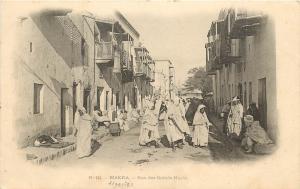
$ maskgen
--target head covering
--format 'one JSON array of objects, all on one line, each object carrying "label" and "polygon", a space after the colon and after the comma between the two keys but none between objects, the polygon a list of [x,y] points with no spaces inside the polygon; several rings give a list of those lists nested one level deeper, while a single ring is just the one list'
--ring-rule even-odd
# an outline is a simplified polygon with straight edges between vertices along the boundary
[{"label": "head covering", "polygon": [[83,106],[79,106],[78,105],[77,110],[80,111],[84,113],[86,113],[86,111],[84,107]]},{"label": "head covering", "polygon": [[237,101],[239,100],[237,96],[233,98],[232,101],[232,102]]},{"label": "head covering", "polygon": [[253,122],[254,120],[253,116],[251,115],[247,115],[244,117],[244,121],[247,122]]},{"label": "head covering", "polygon": [[205,105],[201,104],[198,106],[198,110],[202,110],[200,109],[207,107]]}]

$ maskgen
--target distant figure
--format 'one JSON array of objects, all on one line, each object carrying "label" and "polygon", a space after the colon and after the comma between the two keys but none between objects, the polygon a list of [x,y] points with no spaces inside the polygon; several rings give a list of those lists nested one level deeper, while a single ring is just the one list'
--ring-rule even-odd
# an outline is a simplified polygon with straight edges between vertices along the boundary
[{"label": "distant figure", "polygon": [[221,118],[223,119],[223,133],[226,134],[227,134],[227,121],[229,113],[231,108],[230,103],[231,105],[231,101],[229,101],[223,106],[221,114]]},{"label": "distant figure", "polygon": [[204,109],[205,107],[205,105],[200,104],[197,109],[193,120],[194,131],[192,140],[194,148],[195,147],[207,147],[208,143],[209,126],[213,125],[209,122],[209,121],[206,114]]},{"label": "distant figure", "polygon": [[92,120],[90,116],[86,113],[86,111],[84,107],[78,107],[77,109],[77,113],[75,114],[76,118],[75,117],[76,121],[75,125],[77,132],[76,130],[75,136],[77,136],[77,144],[76,153],[79,159],[80,158],[81,158],[89,156],[91,154],[91,150],[92,130],[92,123],[91,125]]},{"label": "distant figure", "polygon": [[240,102],[240,100],[236,97],[234,97],[231,103],[231,108],[228,116],[227,123],[227,127],[228,131],[227,135],[233,137],[239,137],[242,129],[243,108],[243,107]]},{"label": "distant figure", "polygon": [[187,99],[185,103],[185,109],[186,113],[189,107],[191,102],[190,103],[190,99]]},{"label": "distant figure", "polygon": [[195,98],[195,97],[191,99],[191,102],[187,111],[186,112],[185,117],[189,125],[193,125],[192,124],[194,118],[195,112],[196,112],[199,105],[202,104],[203,104],[203,98]]},{"label": "distant figure", "polygon": [[120,125],[120,128],[124,130],[125,132],[129,130],[129,128],[127,122],[127,111],[123,110],[119,110],[118,113],[118,121]]},{"label": "distant figure", "polygon": [[95,106],[94,108],[93,117],[94,121],[95,121],[98,123],[98,127],[103,126],[108,127],[110,124],[110,120],[108,116],[105,116],[98,106]]}]

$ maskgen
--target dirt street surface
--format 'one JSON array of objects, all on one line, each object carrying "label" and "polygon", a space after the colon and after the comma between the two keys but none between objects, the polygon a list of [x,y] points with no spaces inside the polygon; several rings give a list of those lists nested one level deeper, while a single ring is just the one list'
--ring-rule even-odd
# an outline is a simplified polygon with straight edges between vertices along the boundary
[{"label": "dirt street surface", "polygon": [[[95,143],[93,148],[94,153],[90,156],[82,159],[78,159],[75,152],[70,153],[56,160],[47,162],[46,165],[53,166],[70,166],[83,165],[87,167],[102,163],[106,164],[125,165],[143,166],[145,165],[177,162],[232,162],[238,160],[250,160],[259,158],[261,156],[245,154],[240,148],[238,142],[230,140],[221,132],[222,126],[222,121],[212,116],[211,121],[215,124],[210,128],[209,141],[209,148],[195,148],[185,143],[183,149],[176,149],[175,153],[171,149],[161,145],[160,148],[139,146],[138,141],[140,129],[140,126],[137,126],[125,133],[124,132],[119,136],[107,136]],[[160,124],[159,129],[161,138],[165,135],[164,126]]]}]

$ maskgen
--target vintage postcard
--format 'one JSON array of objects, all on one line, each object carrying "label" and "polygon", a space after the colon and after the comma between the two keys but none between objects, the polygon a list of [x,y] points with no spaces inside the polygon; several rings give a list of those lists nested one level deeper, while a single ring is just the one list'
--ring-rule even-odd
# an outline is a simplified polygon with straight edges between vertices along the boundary
[{"label": "vintage postcard", "polygon": [[184,188],[293,189],[300,188],[299,101],[300,2],[242,2],[165,1],[107,1],[17,2],[1,2],[0,20],[1,50],[1,113],[0,188],[113,188]]}]

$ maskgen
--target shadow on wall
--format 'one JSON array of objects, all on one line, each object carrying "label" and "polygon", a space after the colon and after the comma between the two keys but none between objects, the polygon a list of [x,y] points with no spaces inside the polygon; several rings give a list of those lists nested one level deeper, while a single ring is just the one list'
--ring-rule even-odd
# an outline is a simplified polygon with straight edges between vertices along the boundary
[{"label": "shadow on wall", "polygon": [[81,35],[79,31],[76,27],[72,22],[68,16],[56,16],[44,15],[39,13],[31,15],[33,21],[39,29],[40,31],[59,56],[63,59],[66,64],[70,67],[82,66],[81,59]]},{"label": "shadow on wall", "polygon": [[68,94],[67,92],[66,97],[65,105],[67,105],[71,106],[72,104],[72,97],[70,93],[72,92],[72,89],[69,88],[64,83],[60,82],[54,78],[50,77],[54,88],[56,93],[60,96],[58,97],[61,98],[61,89],[64,88],[68,88]]},{"label": "shadow on wall", "polygon": [[99,66],[99,68],[103,75],[103,77],[106,82],[110,88],[115,89],[121,89],[121,86],[122,78],[121,74],[117,73],[113,73],[113,69],[112,67],[104,66]]}]

